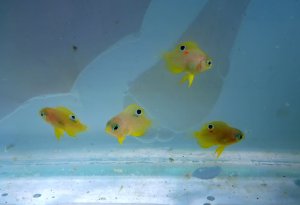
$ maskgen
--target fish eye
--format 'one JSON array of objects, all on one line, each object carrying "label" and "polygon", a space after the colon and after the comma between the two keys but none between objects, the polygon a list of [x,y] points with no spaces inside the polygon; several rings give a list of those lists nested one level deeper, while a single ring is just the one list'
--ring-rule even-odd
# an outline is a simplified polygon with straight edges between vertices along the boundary
[{"label": "fish eye", "polygon": [[117,123],[116,125],[115,125],[112,127],[114,131],[118,130],[119,127]]},{"label": "fish eye", "polygon": [[207,63],[210,67],[212,65],[212,61],[210,60],[208,60]]},{"label": "fish eye", "polygon": [[70,120],[75,121],[76,119],[75,115],[70,115]]},{"label": "fish eye", "polygon": [[215,127],[211,124],[209,124],[208,127],[209,130],[211,130]]},{"label": "fish eye", "polygon": [[180,45],[180,50],[183,51],[186,49],[186,46],[182,45],[181,47]]},{"label": "fish eye", "polygon": [[40,112],[41,117],[44,117],[45,115],[45,113],[44,112]]},{"label": "fish eye", "polygon": [[243,135],[241,134],[237,134],[236,133],[235,138],[239,140],[243,139]]},{"label": "fish eye", "polygon": [[141,109],[137,109],[136,112],[136,113],[138,116],[142,114],[142,113]]}]

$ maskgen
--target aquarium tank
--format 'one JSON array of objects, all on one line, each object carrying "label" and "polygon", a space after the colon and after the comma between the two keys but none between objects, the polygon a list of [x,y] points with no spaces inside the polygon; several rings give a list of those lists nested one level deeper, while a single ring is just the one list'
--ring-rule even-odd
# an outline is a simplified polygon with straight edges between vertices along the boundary
[{"label": "aquarium tank", "polygon": [[0,5],[0,192],[0,204],[19,205],[127,205],[265,205],[300,204],[300,137],[299,133],[300,105],[300,0],[294,0],[163,0],[65,0],[61,1],[15,0],[1,0]]}]

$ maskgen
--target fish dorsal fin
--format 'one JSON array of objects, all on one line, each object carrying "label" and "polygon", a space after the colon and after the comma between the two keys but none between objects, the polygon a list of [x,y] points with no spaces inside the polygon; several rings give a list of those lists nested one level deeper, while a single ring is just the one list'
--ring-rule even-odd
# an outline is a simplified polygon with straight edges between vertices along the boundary
[{"label": "fish dorsal fin", "polygon": [[61,106],[60,107],[56,107],[57,110],[61,111],[66,114],[69,115],[75,114],[72,112],[72,111],[65,107]]}]

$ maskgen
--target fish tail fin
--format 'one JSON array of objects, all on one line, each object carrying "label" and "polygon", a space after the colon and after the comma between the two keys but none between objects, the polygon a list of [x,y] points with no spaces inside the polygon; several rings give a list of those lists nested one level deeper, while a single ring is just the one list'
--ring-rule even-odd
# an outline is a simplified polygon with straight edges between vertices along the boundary
[{"label": "fish tail fin", "polygon": [[200,132],[196,131],[193,133],[193,137],[195,138],[199,138],[200,134]]},{"label": "fish tail fin", "polygon": [[163,56],[164,59],[166,63],[166,66],[171,73],[176,74],[180,73],[184,71],[184,67],[180,66],[177,65],[171,57],[172,56],[168,53],[165,53]]},{"label": "fish tail fin", "polygon": [[63,136],[64,132],[65,131],[59,128],[55,128],[54,130],[56,138],[58,139],[56,140],[60,140],[61,136]]},{"label": "fish tail fin", "polygon": [[186,81],[188,81],[188,87],[190,88],[193,82],[194,78],[194,74],[190,73],[187,73],[187,74],[183,76],[180,82],[182,84]]},{"label": "fish tail fin", "polygon": [[197,140],[198,143],[200,147],[204,148],[208,148],[213,146],[216,145],[213,141],[209,140],[208,138],[201,135],[200,132],[195,132],[194,135]]},{"label": "fish tail fin", "polygon": [[216,151],[217,157],[218,159],[220,157],[225,148],[225,146],[220,145],[222,146],[217,147]]},{"label": "fish tail fin", "polygon": [[123,144],[123,143],[126,138],[125,136],[118,136],[117,139],[119,143],[119,144]]}]

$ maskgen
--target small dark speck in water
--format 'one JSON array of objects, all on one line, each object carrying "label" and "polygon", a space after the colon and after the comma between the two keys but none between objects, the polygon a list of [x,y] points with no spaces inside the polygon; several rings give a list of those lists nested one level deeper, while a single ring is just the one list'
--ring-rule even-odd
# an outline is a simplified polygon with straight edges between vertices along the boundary
[{"label": "small dark speck in water", "polygon": [[202,205],[212,205],[209,203],[205,203]]},{"label": "small dark speck in water", "polygon": [[8,195],[8,193],[4,193],[0,196],[4,197]]},{"label": "small dark speck in water", "polygon": [[74,45],[72,47],[73,51],[77,51],[78,49],[78,47]]},{"label": "small dark speck in water", "polygon": [[174,159],[173,158],[169,158],[169,159],[170,162],[174,162]]},{"label": "small dark speck in water", "polygon": [[192,176],[197,178],[204,179],[212,179],[216,177],[220,174],[222,170],[221,167],[215,166],[213,167],[205,167],[196,169],[192,174]]},{"label": "small dark speck in water", "polygon": [[296,186],[297,185],[299,188],[300,186],[300,179],[296,179],[294,182]]},{"label": "small dark speck in water", "polygon": [[6,145],[5,149],[6,147],[6,151],[7,150],[14,148],[16,146],[13,144],[9,144],[7,145]]},{"label": "small dark speck in water", "polygon": [[41,194],[35,194],[34,193],[33,198],[37,198],[41,197]]},{"label": "small dark speck in water", "polygon": [[207,196],[207,200],[212,201],[216,200],[215,199],[215,197],[213,196]]},{"label": "small dark speck in water", "polygon": [[259,200],[259,197],[255,198],[258,200]]},{"label": "small dark speck in water", "polygon": [[261,186],[266,187],[268,185],[266,183],[262,183]]}]

